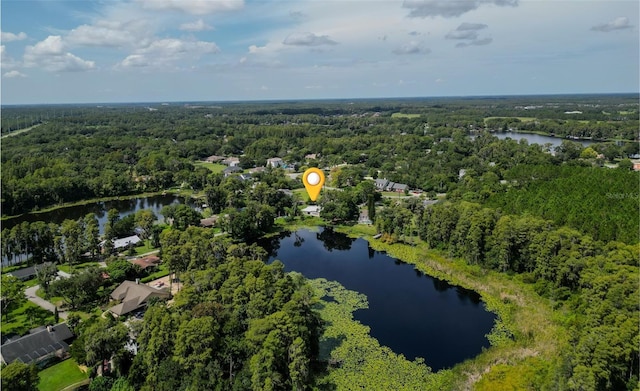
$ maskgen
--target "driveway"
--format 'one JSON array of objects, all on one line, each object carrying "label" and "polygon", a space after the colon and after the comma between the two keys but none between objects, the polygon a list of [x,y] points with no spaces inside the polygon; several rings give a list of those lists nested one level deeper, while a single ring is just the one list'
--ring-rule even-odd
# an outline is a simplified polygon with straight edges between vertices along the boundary
[{"label": "driveway", "polygon": [[[28,300],[45,309],[53,313],[55,312],[55,306],[50,302],[41,298],[36,295],[36,291],[40,288],[38,284],[34,286],[26,289],[25,294]],[[61,319],[67,319],[68,313],[59,309],[58,314]]]}]

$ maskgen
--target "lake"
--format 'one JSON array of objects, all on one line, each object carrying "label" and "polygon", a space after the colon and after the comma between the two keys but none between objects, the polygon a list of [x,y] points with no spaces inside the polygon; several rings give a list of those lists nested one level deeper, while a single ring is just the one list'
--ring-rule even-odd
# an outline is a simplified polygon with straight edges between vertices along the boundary
[{"label": "lake", "polygon": [[417,357],[423,357],[426,363],[435,371],[452,366],[475,356],[490,345],[486,337],[493,326],[496,314],[488,312],[478,293],[459,287],[453,286],[444,281],[423,274],[410,265],[370,248],[365,239],[353,239],[329,229],[322,229],[318,232],[303,230],[259,242],[271,253],[269,262],[280,260],[284,265],[286,271],[296,271],[311,279],[320,278],[337,281],[346,288],[365,294],[370,308],[354,312],[355,319],[370,327],[372,336],[382,344],[412,360]]},{"label": "lake", "polygon": [[[522,139],[526,139],[529,144],[538,144],[542,146],[548,143],[552,145],[552,150],[556,147],[561,145],[561,144],[565,139],[561,138],[528,133],[502,132],[491,133],[500,139],[510,138],[514,140],[518,141]],[[588,140],[566,140],[580,143],[585,147],[590,145],[595,142]]]},{"label": "lake", "polygon": [[[142,209],[150,209],[155,213],[159,220],[163,220],[160,212],[164,206],[181,203],[185,203],[185,199],[172,195],[157,195],[155,196],[98,202],[82,205],[64,207],[41,213],[31,213],[1,221],[2,229],[10,228],[25,221],[30,222],[39,221],[52,222],[60,225],[66,219],[76,220],[83,217],[89,213],[94,213],[98,219],[100,227],[100,234],[104,233],[104,226],[107,220],[107,212],[111,209],[119,210],[121,218]],[[188,204],[193,204],[189,200]]]}]

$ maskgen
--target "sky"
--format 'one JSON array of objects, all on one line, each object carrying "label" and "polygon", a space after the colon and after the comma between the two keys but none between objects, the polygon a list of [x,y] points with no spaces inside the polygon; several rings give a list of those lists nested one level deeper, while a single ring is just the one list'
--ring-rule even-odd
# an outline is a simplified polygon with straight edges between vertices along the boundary
[{"label": "sky", "polygon": [[1,104],[204,101],[459,96],[639,92],[639,2],[635,0],[350,0],[72,0],[4,0],[0,3],[1,23]]}]

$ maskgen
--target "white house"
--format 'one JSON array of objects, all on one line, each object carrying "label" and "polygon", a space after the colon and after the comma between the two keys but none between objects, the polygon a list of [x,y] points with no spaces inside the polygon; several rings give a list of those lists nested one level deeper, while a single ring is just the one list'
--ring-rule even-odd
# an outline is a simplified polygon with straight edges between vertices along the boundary
[{"label": "white house", "polygon": [[314,205],[310,205],[301,210],[301,212],[308,216],[310,216],[319,217],[321,209],[320,206]]},{"label": "white house", "polygon": [[266,165],[272,167],[272,168],[276,168],[284,165],[284,161],[280,158],[270,158],[272,159],[267,159],[267,161]]}]

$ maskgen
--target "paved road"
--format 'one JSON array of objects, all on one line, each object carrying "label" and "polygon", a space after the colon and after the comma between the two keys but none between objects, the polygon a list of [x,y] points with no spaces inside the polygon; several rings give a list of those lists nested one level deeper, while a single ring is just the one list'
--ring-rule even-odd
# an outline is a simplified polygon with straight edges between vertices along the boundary
[{"label": "paved road", "polygon": [[[28,299],[28,300],[45,309],[51,312],[55,312],[55,306],[50,302],[41,298],[36,295],[36,291],[40,288],[38,284],[34,286],[26,289],[25,293]],[[68,315],[66,311],[59,310],[59,317],[66,320]]]}]

